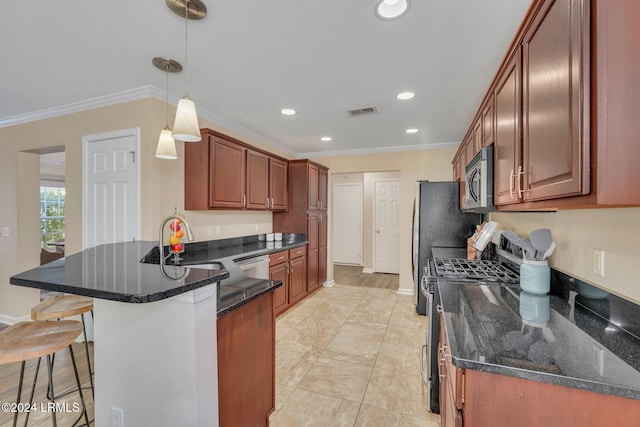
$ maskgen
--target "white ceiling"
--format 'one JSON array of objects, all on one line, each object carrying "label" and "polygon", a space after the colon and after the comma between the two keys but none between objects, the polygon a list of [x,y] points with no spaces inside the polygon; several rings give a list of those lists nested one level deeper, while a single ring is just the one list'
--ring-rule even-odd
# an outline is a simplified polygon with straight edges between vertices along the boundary
[{"label": "white ceiling", "polygon": [[[317,1],[285,0],[204,0],[209,13],[203,21],[189,21],[189,94],[197,103],[199,114],[264,141],[283,146],[294,155],[420,148],[460,142],[532,0],[413,0],[409,13],[399,20],[383,22],[374,17],[375,0],[331,0]],[[165,55],[184,63],[184,20],[173,14],[162,0],[122,0],[94,1],[64,0],[60,1],[16,1],[5,4],[0,15],[0,53],[2,60],[0,87],[0,127],[35,118],[34,113],[113,94],[151,86],[161,99],[165,89],[165,74],[152,66],[151,58]],[[184,72],[170,76],[170,95],[179,98],[184,94]],[[349,118],[347,109],[376,105],[378,114]],[[394,96],[405,89],[416,92],[414,100],[399,102]],[[299,114],[287,118],[278,112],[284,107],[294,107]],[[403,131],[413,126],[420,132],[410,136]],[[330,143],[319,142],[325,134],[334,138]]]}]

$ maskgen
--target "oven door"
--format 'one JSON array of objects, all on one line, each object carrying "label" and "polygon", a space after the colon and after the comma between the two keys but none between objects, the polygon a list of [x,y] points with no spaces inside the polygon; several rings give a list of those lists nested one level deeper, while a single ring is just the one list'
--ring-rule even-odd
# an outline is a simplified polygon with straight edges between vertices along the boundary
[{"label": "oven door", "polygon": [[423,341],[420,353],[420,369],[423,380],[426,386],[429,387],[431,372],[431,351],[432,345],[430,342],[431,330],[430,319],[430,314],[433,308],[434,296],[433,292],[429,290],[428,275],[424,274],[423,276],[420,290],[426,298],[426,315],[427,313],[426,336],[425,341]]}]

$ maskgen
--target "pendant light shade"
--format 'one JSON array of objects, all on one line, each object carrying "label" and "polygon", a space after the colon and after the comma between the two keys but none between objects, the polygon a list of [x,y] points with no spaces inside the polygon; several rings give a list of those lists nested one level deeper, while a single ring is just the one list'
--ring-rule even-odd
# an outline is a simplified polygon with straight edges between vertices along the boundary
[{"label": "pendant light shade", "polygon": [[169,115],[169,73],[179,73],[182,69],[181,64],[171,58],[155,57],[152,61],[153,65],[166,73],[166,102],[165,106],[166,112],[166,123],[165,128],[161,131],[157,146],[155,157],[162,159],[174,160],[177,159],[177,153],[174,139],[172,135],[172,132],[168,125]]},{"label": "pendant light shade", "polygon": [[173,139],[187,142],[196,142],[201,140],[200,130],[197,116],[195,103],[188,97],[188,23],[190,19],[202,19],[206,14],[206,8],[201,0],[166,0],[167,5],[172,11],[185,19],[185,89],[185,94],[178,104],[173,129]]},{"label": "pendant light shade", "polygon": [[173,160],[177,159],[177,153],[174,138],[173,139],[171,128],[165,127],[161,132],[156,151],[155,157],[163,159]]},{"label": "pendant light shade", "polygon": [[173,127],[173,138],[180,141],[191,142],[196,142],[201,140],[200,129],[197,116],[195,102],[186,96],[179,100]]}]

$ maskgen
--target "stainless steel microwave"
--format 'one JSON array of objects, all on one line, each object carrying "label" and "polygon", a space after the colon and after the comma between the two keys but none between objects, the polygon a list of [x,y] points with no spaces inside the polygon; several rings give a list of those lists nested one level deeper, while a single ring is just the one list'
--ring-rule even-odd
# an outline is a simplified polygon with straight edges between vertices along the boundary
[{"label": "stainless steel microwave", "polygon": [[465,195],[464,199],[465,203],[464,210],[478,212],[488,212],[495,211],[493,196],[493,145],[482,148],[480,152],[472,159],[466,167],[465,174]]}]

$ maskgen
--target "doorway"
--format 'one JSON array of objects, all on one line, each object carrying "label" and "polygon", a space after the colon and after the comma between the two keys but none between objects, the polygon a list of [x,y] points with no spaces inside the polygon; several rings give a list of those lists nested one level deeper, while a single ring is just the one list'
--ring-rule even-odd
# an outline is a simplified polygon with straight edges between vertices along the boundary
[{"label": "doorway", "polygon": [[335,184],[333,188],[334,206],[333,222],[334,236],[333,242],[334,246],[334,250],[333,254],[335,263],[361,265],[362,259],[362,184],[358,183],[350,184]]},{"label": "doorway", "polygon": [[399,274],[399,239],[400,235],[399,224],[400,180],[375,181],[375,204],[374,267],[375,272],[380,273],[386,273]]},{"label": "doorway", "polygon": [[100,134],[83,137],[84,160],[83,165],[83,190],[84,196],[83,213],[84,249],[102,244],[129,241],[134,241],[140,238],[139,162],[137,157],[139,152],[139,128]]}]

